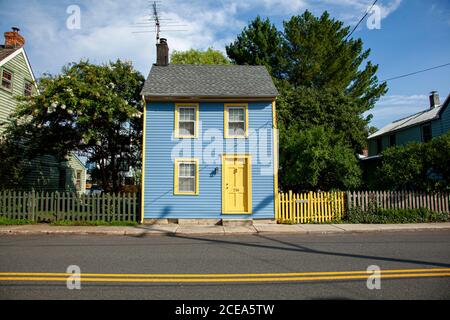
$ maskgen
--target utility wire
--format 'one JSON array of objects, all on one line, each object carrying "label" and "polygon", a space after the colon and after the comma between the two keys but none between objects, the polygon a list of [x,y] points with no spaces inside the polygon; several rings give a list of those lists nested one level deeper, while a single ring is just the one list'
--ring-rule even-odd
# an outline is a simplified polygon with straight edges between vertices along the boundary
[{"label": "utility wire", "polygon": [[363,17],[360,19],[356,25],[352,30],[347,36],[345,39],[346,42],[348,39],[354,32],[361,23],[366,17],[368,14],[372,9],[374,7],[378,0],[375,0],[369,10],[367,10]]},{"label": "utility wire", "polygon": [[402,75],[386,79],[381,81],[382,82],[393,80],[406,77],[420,73],[443,67],[448,66],[450,65],[450,62],[445,64],[440,65],[425,69],[417,71]]}]

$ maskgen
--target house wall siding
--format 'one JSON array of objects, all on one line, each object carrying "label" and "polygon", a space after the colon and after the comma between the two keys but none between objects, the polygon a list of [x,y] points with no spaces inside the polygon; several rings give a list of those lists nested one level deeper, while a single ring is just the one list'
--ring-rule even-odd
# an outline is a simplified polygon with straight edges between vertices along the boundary
[{"label": "house wall siding", "polygon": [[[438,119],[432,128],[432,129],[436,128],[436,135],[441,135],[446,133],[450,131],[450,106],[449,108],[448,104],[442,113],[440,119]],[[435,136],[434,129],[433,131],[433,136]]]},{"label": "house wall siding", "polygon": [[[76,155],[70,154],[68,161],[64,165],[66,171],[65,190],[72,192],[85,193],[86,189],[86,181],[87,171],[86,169],[75,156]],[[76,177],[77,171],[81,171],[81,182],[79,191],[76,188]]]},{"label": "house wall siding", "polygon": [[416,126],[408,128],[401,130],[395,133],[397,138],[396,138],[398,147],[414,141],[417,142],[421,142],[422,138],[421,137],[421,127],[419,126]]},{"label": "house wall siding", "polygon": [[[199,103],[199,139],[173,139],[175,103],[163,102],[147,103],[146,116],[145,160],[144,208],[144,218],[222,218],[227,217],[248,219],[249,215],[222,215],[222,169],[221,162],[222,146],[226,153],[244,153],[252,155],[252,218],[274,218],[274,182],[272,162],[273,157],[272,146],[272,102],[258,102],[248,103],[249,123],[249,139],[223,139],[224,117],[224,103],[208,102]],[[172,158],[172,152],[175,158],[187,158],[194,157],[199,159],[199,194],[195,196],[173,195],[174,175],[174,164]],[[255,140],[258,135],[262,138],[256,144],[266,151],[266,155],[271,164],[262,163],[255,147],[250,148],[250,143],[253,147]],[[179,150],[180,143],[191,148],[191,153],[182,153],[172,150]],[[212,152],[212,145],[216,146],[216,152]],[[213,174],[214,168],[218,168],[217,174]],[[212,136],[221,138],[216,140]]]},{"label": "house wall siding", "polygon": [[24,178],[20,189],[24,191],[30,190],[43,191],[53,192],[54,191],[64,191],[60,187],[60,171],[61,169],[60,164],[54,156],[47,155],[37,157],[30,161],[25,162]]},{"label": "house wall siding", "polygon": [[[25,79],[32,82],[32,76],[29,71],[27,67],[25,59],[22,53],[21,53],[16,56],[0,67],[0,73],[4,68],[13,72],[13,87],[12,92],[8,91],[4,89],[0,86],[0,123],[5,122],[16,107],[17,103],[15,96],[23,95],[24,89]],[[5,131],[4,126],[0,126],[0,135]]]}]

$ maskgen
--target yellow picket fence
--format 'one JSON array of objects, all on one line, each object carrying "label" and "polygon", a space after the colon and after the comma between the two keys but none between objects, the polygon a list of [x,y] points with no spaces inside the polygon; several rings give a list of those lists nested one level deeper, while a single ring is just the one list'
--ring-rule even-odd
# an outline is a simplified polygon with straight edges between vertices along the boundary
[{"label": "yellow picket fence", "polygon": [[281,223],[322,223],[340,220],[344,214],[345,208],[345,192],[322,192],[294,193],[290,191],[286,193],[279,193],[277,204],[278,204],[277,213],[277,220]]}]

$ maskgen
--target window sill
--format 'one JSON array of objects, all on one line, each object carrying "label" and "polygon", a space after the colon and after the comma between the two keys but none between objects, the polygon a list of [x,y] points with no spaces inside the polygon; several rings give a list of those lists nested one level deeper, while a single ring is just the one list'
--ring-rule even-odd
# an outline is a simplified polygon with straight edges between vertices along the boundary
[{"label": "window sill", "polygon": [[248,136],[226,136],[223,138],[228,139],[248,139]]},{"label": "window sill", "polygon": [[183,193],[177,192],[179,193],[175,193],[172,195],[177,196],[197,196],[200,194],[198,193]]},{"label": "window sill", "polygon": [[12,95],[13,93],[13,89],[8,89],[2,86],[0,86],[0,89],[3,90],[3,91],[8,93]]}]

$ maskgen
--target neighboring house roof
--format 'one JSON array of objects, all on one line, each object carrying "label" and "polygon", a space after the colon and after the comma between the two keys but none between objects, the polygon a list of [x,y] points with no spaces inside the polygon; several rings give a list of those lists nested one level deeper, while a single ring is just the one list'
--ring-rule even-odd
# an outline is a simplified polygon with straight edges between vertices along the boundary
[{"label": "neighboring house roof", "polygon": [[34,73],[29,62],[29,60],[23,47],[17,48],[6,48],[2,45],[0,45],[0,66],[4,65],[5,64],[12,59],[18,55],[22,53],[33,82],[37,90],[38,90],[37,83],[35,78]]},{"label": "neighboring house roof", "polygon": [[5,59],[10,55],[16,51],[20,48],[6,48],[2,45],[0,45],[0,62]]},{"label": "neighboring house roof", "polygon": [[153,65],[142,91],[141,94],[148,98],[156,100],[169,100],[175,98],[187,99],[236,98],[267,98],[272,99],[279,95],[270,75],[264,66],[232,65],[172,65],[162,66]]},{"label": "neighboring house roof", "polygon": [[76,159],[85,170],[87,170],[87,166],[86,165],[75,152],[71,152],[71,156],[72,155],[74,159]]},{"label": "neighboring house roof", "polygon": [[407,117],[397,120],[387,125],[371,135],[367,138],[370,139],[375,138],[383,135],[389,133],[427,122],[439,118],[441,114],[448,105],[450,98],[450,94],[444,103],[432,109],[428,108],[428,109],[417,113]]}]

